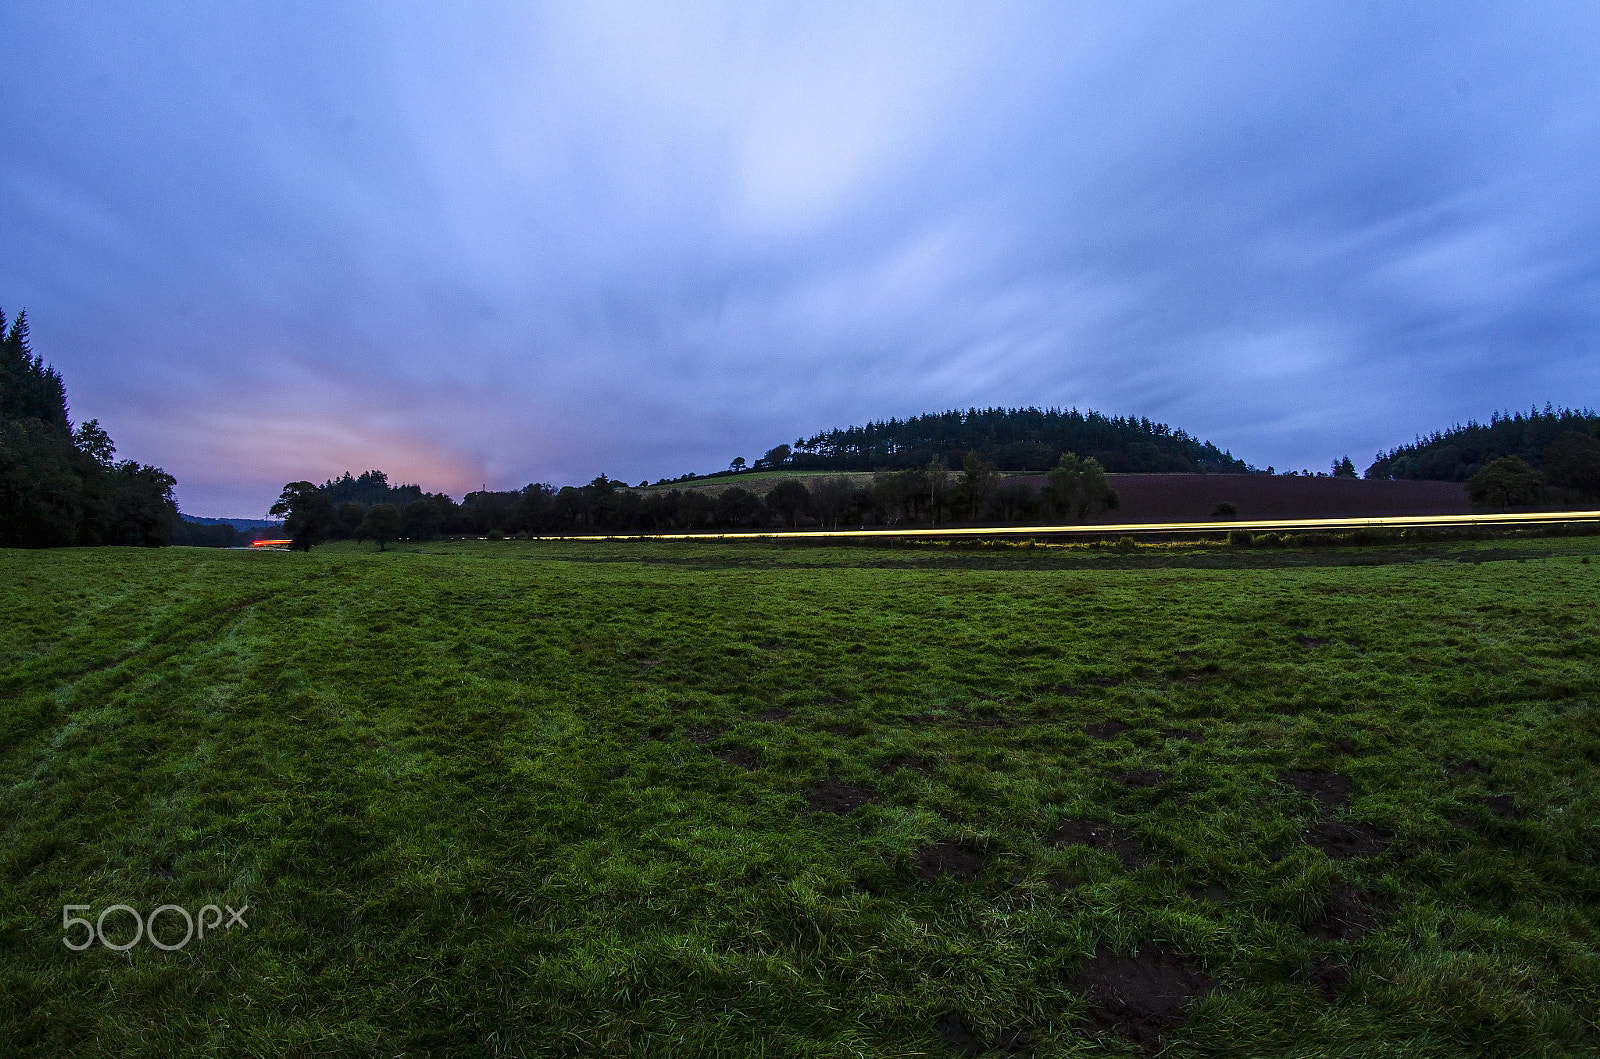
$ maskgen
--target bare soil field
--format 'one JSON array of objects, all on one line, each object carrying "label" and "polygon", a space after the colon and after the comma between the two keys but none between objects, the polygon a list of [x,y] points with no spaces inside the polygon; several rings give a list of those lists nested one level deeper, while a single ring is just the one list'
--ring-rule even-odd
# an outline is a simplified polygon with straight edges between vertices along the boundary
[{"label": "bare soil field", "polygon": [[1120,497],[1120,509],[1104,514],[1103,520],[1121,523],[1204,520],[1210,518],[1220,503],[1233,503],[1239,519],[1366,517],[1465,514],[1475,511],[1462,484],[1436,481],[1372,480],[1243,474],[1114,474],[1107,476]]}]

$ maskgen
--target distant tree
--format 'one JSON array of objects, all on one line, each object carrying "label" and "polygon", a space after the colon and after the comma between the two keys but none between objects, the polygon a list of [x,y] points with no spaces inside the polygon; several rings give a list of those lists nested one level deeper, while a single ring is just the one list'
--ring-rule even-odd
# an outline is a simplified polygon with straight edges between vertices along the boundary
[{"label": "distant tree", "polygon": [[309,551],[314,545],[327,539],[337,529],[337,512],[329,498],[310,482],[302,481],[287,484],[269,512],[271,516],[284,518],[284,529],[291,537],[291,550]]},{"label": "distant tree", "polygon": [[1473,504],[1481,506],[1507,507],[1531,505],[1539,500],[1541,480],[1539,473],[1518,456],[1506,456],[1492,461],[1465,483]]},{"label": "distant tree", "polygon": [[939,514],[947,494],[948,470],[943,456],[935,456],[928,464],[924,472],[924,480],[929,500],[929,519],[936,524],[939,520]]},{"label": "distant tree", "polygon": [[767,451],[756,463],[757,469],[775,469],[780,468],[789,462],[791,454],[791,447],[786,444],[780,444]]},{"label": "distant tree", "polygon": [[826,523],[830,523],[836,530],[840,521],[852,511],[855,490],[849,478],[840,476],[815,479],[810,489],[813,511]]},{"label": "distant tree", "polygon": [[1338,478],[1357,478],[1358,474],[1354,465],[1350,458],[1346,455],[1341,459],[1333,461],[1332,468],[1332,476]]},{"label": "distant tree", "polygon": [[1596,423],[1595,435],[1586,434],[1575,430],[1564,432],[1544,450],[1543,459],[1546,479],[1551,485],[1575,489],[1589,496],[1600,495],[1600,436],[1600,423]]},{"label": "distant tree", "polygon": [[730,464],[730,470],[736,472],[743,472],[746,468],[746,460],[741,456],[734,459]]},{"label": "distant tree", "polygon": [[917,475],[916,471],[877,472],[873,477],[871,489],[873,507],[882,515],[883,519],[891,525],[903,519],[914,520],[914,507],[921,490],[919,484],[913,480]]},{"label": "distant tree", "polygon": [[446,532],[452,532],[459,518],[459,509],[447,494],[428,494],[406,506],[402,513],[402,535],[413,540],[433,539]]},{"label": "distant tree", "polygon": [[333,535],[342,538],[350,538],[357,537],[359,529],[366,515],[366,509],[360,504],[354,501],[346,501],[338,505],[336,512],[336,529]]},{"label": "distant tree", "polygon": [[994,464],[980,460],[976,453],[970,451],[964,456],[962,473],[956,489],[957,496],[967,518],[974,520],[978,519],[994,490],[999,478]]},{"label": "distant tree", "polygon": [[993,502],[997,513],[1004,522],[1011,523],[1023,518],[1030,518],[1037,512],[1038,502],[1037,491],[1026,482],[1009,479],[1001,482],[994,491]]},{"label": "distant tree", "polygon": [[100,426],[97,420],[93,419],[79,425],[72,433],[73,446],[81,453],[102,466],[111,467],[116,448],[110,437]]},{"label": "distant tree", "polygon": [[776,484],[766,495],[766,502],[769,508],[778,513],[793,527],[797,528],[799,516],[809,513],[811,506],[811,494],[801,482],[792,478],[786,478]]},{"label": "distant tree", "polygon": [[364,519],[356,531],[357,539],[372,539],[379,543],[380,551],[385,550],[387,540],[394,539],[399,533],[401,526],[401,517],[394,505],[387,503],[378,503],[368,510]]},{"label": "distant tree", "polygon": [[742,527],[759,524],[763,513],[763,507],[761,499],[753,493],[740,487],[732,487],[721,492],[716,499],[715,520],[724,526]]},{"label": "distant tree", "polygon": [[1043,498],[1053,513],[1064,517],[1069,515],[1078,522],[1119,506],[1119,497],[1110,486],[1104,469],[1093,456],[1080,460],[1074,453],[1064,453],[1055,468],[1048,473]]}]

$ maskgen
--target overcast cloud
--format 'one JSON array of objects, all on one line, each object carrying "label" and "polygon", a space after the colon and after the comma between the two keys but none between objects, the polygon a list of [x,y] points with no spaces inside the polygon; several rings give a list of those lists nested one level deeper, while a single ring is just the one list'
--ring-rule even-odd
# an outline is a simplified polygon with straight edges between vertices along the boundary
[{"label": "overcast cloud", "polygon": [[1071,405],[1170,421],[1262,467],[1324,467],[1499,408],[1600,403],[1600,5],[1574,4],[790,4],[82,4],[10,2],[0,12],[8,59],[0,85],[0,307],[29,310],[35,349],[64,372],[75,420],[99,417],[126,455],[174,472],[185,512],[259,516],[287,481],[376,467],[435,491],[586,481],[603,471],[633,481],[715,468],[824,428],[968,405]]}]

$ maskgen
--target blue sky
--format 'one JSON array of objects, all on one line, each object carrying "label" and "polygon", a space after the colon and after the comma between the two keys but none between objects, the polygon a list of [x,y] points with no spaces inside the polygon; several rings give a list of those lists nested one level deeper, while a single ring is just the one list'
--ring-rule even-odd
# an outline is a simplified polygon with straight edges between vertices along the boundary
[{"label": "blue sky", "polygon": [[1497,409],[1600,401],[1600,6],[1592,3],[946,4],[94,4],[9,2],[0,11],[8,58],[0,86],[0,308],[29,310],[35,349],[64,372],[75,420],[98,417],[127,455],[172,471],[186,512],[259,516],[285,482],[377,467],[437,491],[586,481],[602,472],[634,481],[710,469],[830,426],[972,405],[1069,405],[1171,421],[1260,466],[1322,468]]}]

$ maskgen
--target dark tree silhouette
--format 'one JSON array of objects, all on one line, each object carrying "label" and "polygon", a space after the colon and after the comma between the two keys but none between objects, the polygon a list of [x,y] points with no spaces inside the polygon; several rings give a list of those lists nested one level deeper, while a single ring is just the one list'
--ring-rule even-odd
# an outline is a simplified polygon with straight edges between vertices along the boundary
[{"label": "dark tree silhouette", "polygon": [[1518,456],[1508,456],[1494,460],[1467,481],[1468,493],[1473,503],[1482,506],[1508,507],[1531,505],[1539,500],[1541,480],[1539,473]]},{"label": "dark tree silhouette", "polygon": [[357,539],[371,539],[377,542],[381,551],[385,550],[387,541],[393,539],[398,535],[401,525],[400,514],[394,505],[386,502],[376,504],[368,510],[364,519],[356,531]]},{"label": "dark tree silhouette", "polygon": [[328,539],[337,528],[337,514],[332,502],[309,481],[287,483],[268,513],[274,517],[284,518],[284,529],[291,537],[291,550],[309,551],[314,545]]}]

